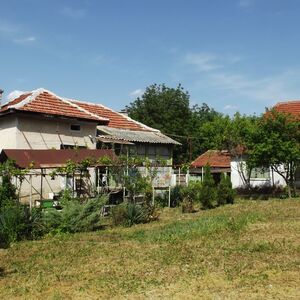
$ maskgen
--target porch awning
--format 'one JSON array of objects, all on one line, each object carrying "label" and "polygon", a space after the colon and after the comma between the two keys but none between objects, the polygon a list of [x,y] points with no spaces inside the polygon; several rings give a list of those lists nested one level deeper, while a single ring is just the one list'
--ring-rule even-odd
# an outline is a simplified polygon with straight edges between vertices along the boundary
[{"label": "porch awning", "polygon": [[78,163],[86,159],[90,159],[94,166],[98,165],[97,160],[102,157],[108,157],[113,160],[117,158],[116,157],[112,149],[64,149],[60,150],[50,149],[42,150],[20,149],[3,149],[0,155],[0,162],[2,163],[7,160],[11,160],[15,162],[16,166],[20,168],[31,168],[35,169],[48,168],[53,168],[62,167],[66,165],[69,160]]},{"label": "porch awning", "polygon": [[106,136],[98,136],[97,135],[96,140],[98,140],[104,143],[110,143],[121,144],[130,145],[134,145],[134,143],[128,141],[112,138],[114,137]]}]

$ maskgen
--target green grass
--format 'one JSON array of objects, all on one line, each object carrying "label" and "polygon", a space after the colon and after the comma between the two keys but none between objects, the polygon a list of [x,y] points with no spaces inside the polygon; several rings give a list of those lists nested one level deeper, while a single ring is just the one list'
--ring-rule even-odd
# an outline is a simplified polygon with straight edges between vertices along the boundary
[{"label": "green grass", "polygon": [[295,200],[240,201],[236,204],[190,214],[181,214],[180,209],[166,209],[161,213],[159,221],[127,228],[114,228],[92,233],[83,233],[70,235],[50,236],[38,241],[26,241],[13,244],[11,248],[0,251],[0,299],[184,299],[300,299],[300,199]]}]

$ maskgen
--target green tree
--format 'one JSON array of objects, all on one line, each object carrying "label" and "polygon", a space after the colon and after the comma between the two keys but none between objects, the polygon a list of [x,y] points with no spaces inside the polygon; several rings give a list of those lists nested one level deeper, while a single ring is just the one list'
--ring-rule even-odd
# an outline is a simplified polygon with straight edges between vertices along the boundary
[{"label": "green tree", "polygon": [[217,192],[214,180],[211,174],[211,170],[209,165],[204,166],[204,174],[202,183],[199,196],[201,204],[204,209],[208,209],[213,208],[215,202],[217,197]]},{"label": "green tree", "polygon": [[218,140],[223,131],[224,126],[223,123],[224,118],[222,114],[217,112],[213,109],[208,106],[208,105],[204,103],[200,106],[196,105],[192,107],[191,112],[191,117],[189,121],[189,132],[192,137],[190,141],[191,151],[191,157],[188,157],[188,161],[190,161],[206,151],[210,149],[217,149],[219,144]]},{"label": "green tree", "polygon": [[223,174],[222,172],[220,182],[217,188],[217,201],[218,205],[231,204],[233,204],[235,194],[233,188],[232,190],[232,185],[231,181],[230,176],[225,176],[224,172]]},{"label": "green tree", "polygon": [[253,145],[253,135],[257,132],[258,128],[258,124],[259,118],[254,115],[250,116],[242,115],[237,112],[233,117],[228,125],[225,129],[223,135],[224,135],[222,149],[227,149],[232,157],[236,162],[235,167],[237,171],[245,186],[250,189],[251,188],[250,181],[252,171],[254,167],[254,164],[252,160],[251,151],[250,151]]},{"label": "green tree", "polygon": [[289,197],[291,197],[295,192],[295,173],[300,161],[300,120],[288,114],[280,113],[274,110],[270,110],[262,117],[259,123],[258,129],[255,133],[251,152],[251,161],[258,167],[271,167],[271,169],[282,177],[286,183]]},{"label": "green tree", "polygon": [[151,127],[158,129],[167,135],[182,143],[182,146],[176,146],[174,150],[174,158],[175,162],[180,162],[186,160],[189,149],[187,141],[187,136],[189,136],[189,121],[191,117],[191,113],[188,92],[184,90],[180,84],[175,88],[170,88],[163,84],[158,85],[156,84],[147,87],[141,98],[138,98],[128,106],[126,108],[130,117]]}]

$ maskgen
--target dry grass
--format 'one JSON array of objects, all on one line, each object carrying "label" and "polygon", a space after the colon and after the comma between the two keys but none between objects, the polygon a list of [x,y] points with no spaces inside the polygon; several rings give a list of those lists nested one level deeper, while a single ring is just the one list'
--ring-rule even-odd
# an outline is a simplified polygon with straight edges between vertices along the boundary
[{"label": "dry grass", "polygon": [[234,205],[196,213],[183,215],[177,209],[167,209],[162,212],[160,221],[131,228],[116,228],[94,233],[67,235],[45,238],[39,241],[27,241],[14,244],[10,249],[0,251],[0,291],[1,299],[300,299],[300,200],[274,200],[257,202],[251,201],[241,201]]}]

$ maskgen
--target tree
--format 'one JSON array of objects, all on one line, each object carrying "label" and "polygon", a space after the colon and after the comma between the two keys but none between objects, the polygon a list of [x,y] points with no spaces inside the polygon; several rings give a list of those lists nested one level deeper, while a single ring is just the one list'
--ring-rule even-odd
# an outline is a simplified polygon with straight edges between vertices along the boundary
[{"label": "tree", "polygon": [[189,122],[191,115],[191,111],[189,105],[189,95],[180,84],[175,88],[170,88],[161,83],[160,85],[154,84],[148,87],[140,99],[139,97],[126,108],[130,117],[151,127],[158,129],[167,135],[182,143],[182,146],[176,146],[174,150],[174,158],[175,162],[180,162],[186,159],[189,147],[188,148],[187,138],[189,135]]},{"label": "tree", "polygon": [[300,121],[291,115],[278,112],[274,110],[270,110],[261,118],[258,129],[254,135],[253,146],[251,151],[252,162],[259,167],[271,167],[271,169],[282,177],[286,183],[289,197],[291,197],[295,192],[295,173],[300,161]]},{"label": "tree", "polygon": [[204,209],[208,209],[213,208],[214,202],[216,201],[217,195],[217,191],[213,177],[211,173],[210,165],[206,165],[204,168],[204,174],[199,197],[200,197],[200,201]]},{"label": "tree", "polygon": [[250,150],[253,144],[253,137],[257,130],[258,122],[259,118],[254,115],[252,116],[241,115],[241,114],[237,112],[228,124],[223,133],[224,137],[223,144],[221,149],[227,149],[231,156],[236,161],[234,166],[239,175],[242,180],[244,185],[249,189],[251,188],[250,183],[251,174],[255,164],[252,160],[251,152]]},{"label": "tree", "polygon": [[[213,109],[208,106],[208,105],[204,103],[200,106],[196,105],[191,108],[191,117],[189,121],[189,132],[192,137],[190,141],[191,145],[191,153],[192,159],[196,158],[202,153],[210,149],[217,149],[219,144],[219,138],[222,134],[224,126],[226,121],[222,114],[217,112]],[[191,161],[190,156],[187,160]]]},{"label": "tree", "polygon": [[230,176],[227,176],[223,173],[222,173],[220,182],[217,188],[217,201],[218,205],[231,204],[233,204],[235,195],[234,190],[233,190],[231,181]]}]

